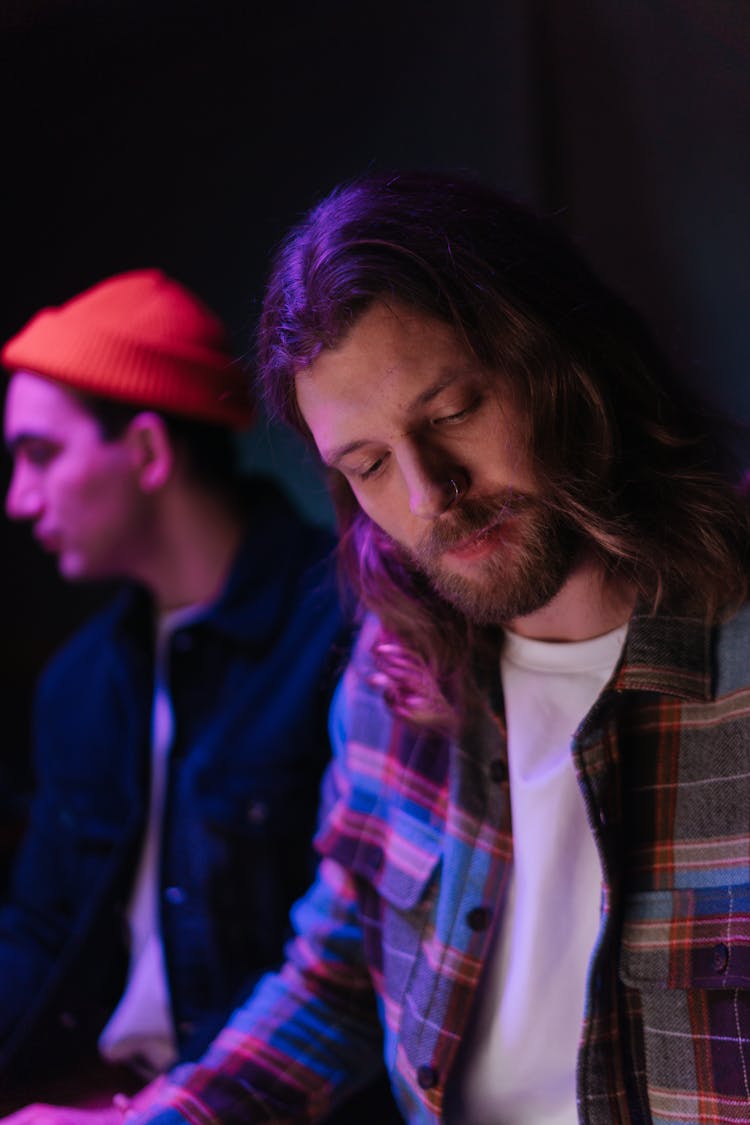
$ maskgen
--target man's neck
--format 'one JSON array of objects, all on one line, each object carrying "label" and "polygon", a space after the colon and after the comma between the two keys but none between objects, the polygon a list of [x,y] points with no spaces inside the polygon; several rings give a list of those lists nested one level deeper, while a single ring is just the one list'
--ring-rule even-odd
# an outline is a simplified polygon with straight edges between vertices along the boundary
[{"label": "man's neck", "polygon": [[162,613],[201,603],[209,603],[217,598],[224,587],[244,533],[242,520],[229,503],[205,493],[190,494],[178,493],[167,498],[154,532],[152,549],[142,557],[137,578],[151,590],[158,611]]},{"label": "man's neck", "polygon": [[560,643],[588,640],[609,632],[628,622],[632,614],[637,592],[628,584],[615,582],[607,577],[601,567],[591,560],[584,560],[573,571],[555,597],[540,609],[528,615],[514,619],[506,625],[510,631],[527,638]]}]

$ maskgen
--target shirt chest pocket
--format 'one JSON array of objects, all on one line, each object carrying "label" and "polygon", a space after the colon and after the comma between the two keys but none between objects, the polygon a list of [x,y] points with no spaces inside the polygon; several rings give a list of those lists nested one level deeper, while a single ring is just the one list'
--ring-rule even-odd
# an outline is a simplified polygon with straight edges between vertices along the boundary
[{"label": "shirt chest pocket", "polygon": [[418,952],[425,942],[434,921],[434,906],[437,890],[437,876],[442,857],[442,838],[437,828],[414,817],[405,809],[397,807],[388,809],[387,820],[370,822],[378,829],[370,833],[362,832],[354,847],[351,837],[343,836],[331,841],[325,852],[349,869],[356,878],[359,898],[365,957],[372,974],[382,979],[386,994],[393,1000],[399,1000],[407,988]]},{"label": "shirt chest pocket", "polygon": [[[750,1104],[747,1076],[750,1072],[750,886],[740,885],[635,894],[627,900],[623,927],[619,976],[628,989],[636,991],[641,1012],[650,1096],[654,1110],[663,1097],[676,1093],[697,1097],[698,1091]],[[687,1120],[702,1121],[697,1109]]]}]

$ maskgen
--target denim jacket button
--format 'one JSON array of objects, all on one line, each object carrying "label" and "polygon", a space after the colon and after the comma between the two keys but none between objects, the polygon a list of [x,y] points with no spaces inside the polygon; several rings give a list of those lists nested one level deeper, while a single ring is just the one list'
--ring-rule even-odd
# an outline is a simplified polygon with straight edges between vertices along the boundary
[{"label": "denim jacket button", "polygon": [[247,805],[246,810],[246,821],[251,824],[260,825],[266,823],[269,817],[269,811],[268,807],[263,801],[257,800],[250,800]]},{"label": "denim jacket button", "polygon": [[418,1084],[421,1089],[426,1090],[433,1088],[438,1082],[438,1074],[434,1067],[426,1064],[422,1064],[417,1069],[416,1075]]}]

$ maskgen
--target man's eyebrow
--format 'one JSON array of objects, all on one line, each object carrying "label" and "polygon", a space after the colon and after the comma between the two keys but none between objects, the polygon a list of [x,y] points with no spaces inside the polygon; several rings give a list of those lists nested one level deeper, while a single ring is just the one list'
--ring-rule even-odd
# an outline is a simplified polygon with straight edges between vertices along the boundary
[{"label": "man's eyebrow", "polygon": [[418,394],[414,400],[410,403],[409,410],[411,412],[430,403],[444,391],[460,380],[465,379],[472,373],[468,368],[443,373],[436,382]]},{"label": "man's eyebrow", "polygon": [[328,467],[335,468],[341,460],[349,454],[358,450],[369,444],[368,439],[361,439],[349,442],[322,453],[321,456],[323,461]]}]

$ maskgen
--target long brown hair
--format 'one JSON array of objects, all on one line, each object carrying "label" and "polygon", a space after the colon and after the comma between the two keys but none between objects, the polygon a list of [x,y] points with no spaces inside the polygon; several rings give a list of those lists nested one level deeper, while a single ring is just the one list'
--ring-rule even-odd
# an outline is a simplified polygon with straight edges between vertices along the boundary
[{"label": "long brown hair", "polygon": [[[702,403],[676,380],[642,323],[595,276],[553,225],[500,195],[467,179],[411,173],[369,176],[336,189],[290,232],[272,262],[258,335],[258,382],[269,410],[309,436],[295,399],[295,376],[324,349],[335,348],[366,309],[379,299],[394,299],[451,325],[468,351],[510,391],[528,422],[528,447],[545,497],[587,541],[607,571],[633,583],[647,608],[672,607],[713,620],[730,613],[747,598],[750,530],[747,507],[726,434]],[[381,680],[396,711],[418,722],[451,726],[471,679],[470,656],[485,637],[430,589],[426,581],[408,565],[397,545],[363,514],[343,476],[333,473],[332,490],[339,520],[341,569],[365,609],[378,614],[382,628],[375,650]]]}]

